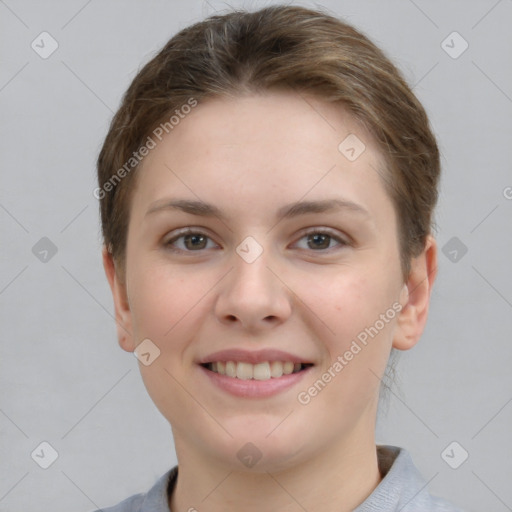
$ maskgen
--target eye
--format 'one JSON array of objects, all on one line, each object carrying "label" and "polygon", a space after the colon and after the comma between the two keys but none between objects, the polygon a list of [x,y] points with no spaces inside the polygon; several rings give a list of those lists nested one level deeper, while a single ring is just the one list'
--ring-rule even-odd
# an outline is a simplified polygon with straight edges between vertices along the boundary
[{"label": "eye", "polygon": [[331,242],[335,241],[342,247],[350,244],[337,235],[328,230],[321,230],[318,229],[307,232],[300,240],[306,239],[306,243],[307,247],[300,247],[301,249],[319,251],[324,251],[330,249],[332,249]]},{"label": "eye", "polygon": [[171,250],[177,252],[197,252],[203,249],[208,249],[213,247],[207,245],[209,240],[211,242],[215,245],[208,235],[202,232],[193,230],[189,228],[176,235],[164,242],[165,247],[167,247]]},{"label": "eye", "polygon": [[[200,252],[206,249],[211,249],[217,246],[207,234],[201,231],[186,228],[164,242],[164,246],[174,252]],[[316,252],[324,251],[328,251],[336,246],[343,247],[351,244],[339,236],[326,229],[314,229],[303,235],[296,244],[301,249],[308,250],[312,250]],[[306,247],[300,247],[299,241],[306,240]],[[332,243],[337,242],[337,244]]]}]

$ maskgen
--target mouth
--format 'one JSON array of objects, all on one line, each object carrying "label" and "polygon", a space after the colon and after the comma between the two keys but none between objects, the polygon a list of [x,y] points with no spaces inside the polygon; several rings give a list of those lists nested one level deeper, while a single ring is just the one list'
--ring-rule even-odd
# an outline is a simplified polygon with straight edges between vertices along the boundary
[{"label": "mouth", "polygon": [[289,361],[266,361],[255,364],[241,361],[214,361],[200,364],[202,367],[211,372],[228,377],[241,380],[250,380],[265,381],[273,379],[278,379],[286,375],[296,374],[304,371],[314,365],[311,363],[300,363]]}]

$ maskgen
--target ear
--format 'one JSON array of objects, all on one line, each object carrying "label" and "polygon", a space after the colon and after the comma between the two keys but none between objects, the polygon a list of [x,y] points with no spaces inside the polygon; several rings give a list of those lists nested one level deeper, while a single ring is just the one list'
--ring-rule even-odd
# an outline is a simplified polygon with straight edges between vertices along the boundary
[{"label": "ear", "polygon": [[414,258],[411,263],[411,270],[407,282],[404,286],[400,299],[402,309],[398,317],[393,342],[393,347],[399,350],[407,350],[413,347],[418,341],[424,329],[428,314],[431,291],[437,272],[437,243],[430,234],[427,238],[424,250],[419,256]]},{"label": "ear", "polygon": [[126,284],[119,278],[112,255],[108,251],[104,245],[102,252],[104,269],[112,292],[115,309],[115,319],[117,328],[118,340],[119,345],[125,350],[129,352],[133,352],[135,348],[132,332],[132,322],[131,313],[126,290]]}]

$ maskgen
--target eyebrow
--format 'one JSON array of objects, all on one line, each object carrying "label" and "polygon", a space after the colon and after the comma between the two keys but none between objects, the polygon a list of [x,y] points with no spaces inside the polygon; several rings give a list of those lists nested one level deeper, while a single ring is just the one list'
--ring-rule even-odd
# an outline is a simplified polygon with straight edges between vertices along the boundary
[{"label": "eyebrow", "polygon": [[[314,201],[301,201],[286,205],[279,209],[276,215],[277,219],[281,220],[311,213],[322,213],[347,210],[370,218],[369,212],[363,206],[348,200],[334,198]],[[147,211],[145,216],[161,211],[172,210],[179,210],[189,214],[205,217],[216,217],[225,221],[227,216],[216,206],[200,200],[180,199],[164,199],[154,202]]]}]

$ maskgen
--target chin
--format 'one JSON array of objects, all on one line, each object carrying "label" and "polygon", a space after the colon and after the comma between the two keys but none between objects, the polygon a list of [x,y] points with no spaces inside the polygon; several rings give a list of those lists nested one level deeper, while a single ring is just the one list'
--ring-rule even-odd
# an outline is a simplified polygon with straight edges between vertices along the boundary
[{"label": "chin", "polygon": [[[290,469],[307,458],[307,451],[314,451],[314,439],[303,439],[304,429],[297,425],[297,431],[293,432],[293,428],[284,429],[280,431],[279,421],[274,421],[271,428],[268,428],[268,422],[263,422],[259,429],[256,422],[252,421],[247,428],[231,429],[232,439],[224,435],[222,443],[215,443],[215,452],[214,457],[230,470],[243,471],[254,473],[276,473]],[[205,439],[210,445],[212,451],[211,438]]]}]

